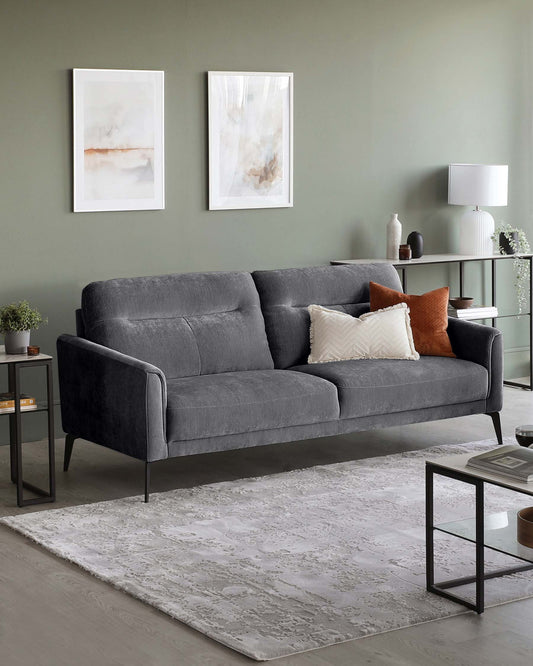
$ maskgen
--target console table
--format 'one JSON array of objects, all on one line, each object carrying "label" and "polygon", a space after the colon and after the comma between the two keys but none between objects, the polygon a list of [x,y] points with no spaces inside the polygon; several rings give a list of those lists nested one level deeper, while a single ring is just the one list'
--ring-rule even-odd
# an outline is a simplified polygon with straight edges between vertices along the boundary
[{"label": "console table", "polygon": [[[459,296],[464,297],[464,267],[465,263],[476,261],[491,261],[491,305],[496,306],[496,294],[497,276],[496,265],[498,261],[514,259],[516,255],[502,255],[498,254],[485,256],[450,254],[435,254],[433,255],[425,255],[418,259],[413,259],[404,261],[400,260],[378,259],[366,259],[334,260],[329,263],[332,265],[386,263],[395,267],[401,274],[402,287],[405,293],[407,289],[407,269],[416,266],[424,266],[440,264],[457,264],[459,272]],[[530,280],[529,289],[529,307],[527,312],[519,315],[529,317],[529,346],[530,350],[529,361],[529,384],[504,380],[504,384],[511,386],[533,390],[533,320],[532,316],[533,308],[533,253],[531,254],[520,254],[521,258],[528,260]],[[496,319],[515,317],[519,314],[500,315],[492,319],[492,325],[496,326]]]},{"label": "console table", "polygon": [[[0,346],[0,365],[7,365],[8,371],[8,384],[9,392],[14,394],[14,411],[1,413],[9,417],[11,480],[17,486],[17,503],[19,507],[55,501],[55,469],[53,395],[52,372],[52,357],[46,354],[39,354],[31,357],[26,354],[6,354],[3,346]],[[23,480],[22,457],[22,414],[29,414],[46,410],[48,418],[48,465],[49,489],[45,490]],[[47,390],[47,400],[43,403],[38,403],[37,409],[22,411],[20,404],[20,368],[25,367],[34,367],[39,366],[46,368]],[[37,495],[37,497],[24,499],[23,494],[25,488]]]}]

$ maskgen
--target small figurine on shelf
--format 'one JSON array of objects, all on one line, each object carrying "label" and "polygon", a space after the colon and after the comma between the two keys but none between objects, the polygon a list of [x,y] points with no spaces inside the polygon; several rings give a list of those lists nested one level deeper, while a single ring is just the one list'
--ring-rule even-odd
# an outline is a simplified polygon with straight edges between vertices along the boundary
[{"label": "small figurine on shelf", "polygon": [[8,354],[26,354],[28,346],[30,342],[30,330],[39,328],[40,324],[46,324],[47,320],[35,309],[31,308],[28,302],[24,300],[17,303],[13,303],[0,308],[0,332],[4,333],[5,345],[5,352]]},{"label": "small figurine on shelf", "polygon": [[412,254],[412,258],[415,259],[419,258],[423,256],[423,237],[421,233],[417,231],[412,231],[407,238],[407,244],[409,244],[411,248]]},{"label": "small figurine on shelf", "polygon": [[411,247],[407,244],[401,244],[399,247],[399,260],[409,260],[412,258]]}]

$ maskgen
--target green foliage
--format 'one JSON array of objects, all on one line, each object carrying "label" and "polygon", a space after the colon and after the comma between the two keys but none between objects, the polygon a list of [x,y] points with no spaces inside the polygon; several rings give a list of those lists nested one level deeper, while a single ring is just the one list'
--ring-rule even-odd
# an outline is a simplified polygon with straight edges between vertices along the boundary
[{"label": "green foliage", "polygon": [[530,253],[530,245],[525,234],[524,230],[502,222],[497,225],[494,233],[491,238],[498,247],[499,254],[506,254],[505,250],[499,245],[500,237],[500,233],[504,235],[514,252],[513,266],[515,275],[514,285],[517,299],[519,313],[522,313],[527,305],[529,292],[529,260],[521,258],[520,255]]},{"label": "green foliage", "polygon": [[0,308],[0,333],[31,330],[39,328],[40,324],[46,324],[47,320],[35,309],[32,309],[27,301],[23,300],[18,303],[13,303]]}]

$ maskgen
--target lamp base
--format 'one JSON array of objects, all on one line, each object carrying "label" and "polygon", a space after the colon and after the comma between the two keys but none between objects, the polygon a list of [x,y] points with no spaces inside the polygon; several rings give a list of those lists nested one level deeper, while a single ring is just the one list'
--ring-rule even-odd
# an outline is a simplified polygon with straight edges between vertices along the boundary
[{"label": "lamp base", "polygon": [[466,211],[460,221],[460,237],[459,242],[460,254],[480,256],[489,256],[493,254],[493,242],[491,237],[495,229],[494,217],[489,213],[482,210],[476,209]]}]

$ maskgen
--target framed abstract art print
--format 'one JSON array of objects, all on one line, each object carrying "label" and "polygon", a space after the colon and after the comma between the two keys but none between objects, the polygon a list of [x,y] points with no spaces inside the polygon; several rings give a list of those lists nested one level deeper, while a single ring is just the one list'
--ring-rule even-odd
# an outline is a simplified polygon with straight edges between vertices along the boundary
[{"label": "framed abstract art print", "polygon": [[73,69],[73,118],[74,204],[74,212],[103,211],[150,210],[164,209],[164,71],[94,69]]},{"label": "framed abstract art print", "polygon": [[209,210],[293,207],[293,73],[252,72],[230,72],[210,71],[208,75],[209,117]]}]

